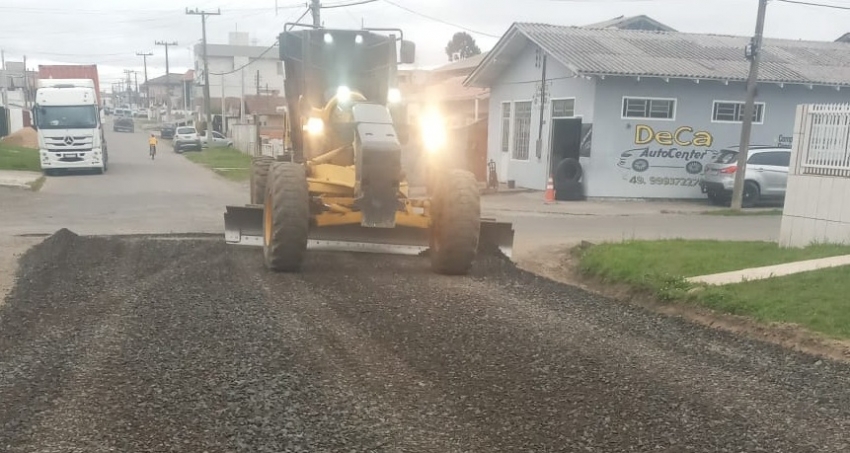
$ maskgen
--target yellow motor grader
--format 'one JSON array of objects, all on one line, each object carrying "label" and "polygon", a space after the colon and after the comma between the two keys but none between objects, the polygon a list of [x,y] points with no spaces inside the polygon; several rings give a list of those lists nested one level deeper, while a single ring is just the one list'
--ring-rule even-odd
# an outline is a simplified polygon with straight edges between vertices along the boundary
[{"label": "yellow motor grader", "polygon": [[497,248],[510,257],[514,234],[511,224],[481,218],[478,182],[470,171],[451,164],[446,127],[437,110],[425,107],[417,137],[427,151],[421,152],[427,166],[426,190],[420,197],[414,197],[402,166],[402,149],[410,134],[396,81],[397,66],[414,62],[415,46],[404,39],[401,30],[391,29],[346,30],[309,27],[303,30],[285,31],[279,35],[279,49],[285,72],[285,134],[282,154],[255,156],[252,165],[250,205],[226,207],[225,236],[227,243],[263,246],[265,266],[274,271],[299,272],[308,249],[418,253],[427,251],[434,272],[450,275],[467,274],[480,247]]}]

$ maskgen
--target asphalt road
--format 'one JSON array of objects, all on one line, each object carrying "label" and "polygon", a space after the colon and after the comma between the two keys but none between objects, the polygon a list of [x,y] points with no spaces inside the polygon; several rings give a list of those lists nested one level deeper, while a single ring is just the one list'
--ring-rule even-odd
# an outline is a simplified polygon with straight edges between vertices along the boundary
[{"label": "asphalt road", "polygon": [[[148,160],[145,134],[108,134],[112,162],[108,174],[51,177],[40,192],[0,191],[0,246],[13,234],[52,233],[64,226],[80,234],[210,232],[209,239],[79,237],[64,230],[29,251],[22,260],[18,282],[0,312],[0,452],[160,451],[165,452],[359,451],[416,452],[494,451],[835,452],[850,451],[850,368],[630,307],[528,274],[496,257],[481,257],[470,277],[450,278],[430,274],[424,258],[312,253],[303,275],[266,273],[258,251],[226,247],[221,239],[223,205],[246,202],[247,190],[162,148],[155,162]],[[623,239],[639,225],[641,235],[659,234],[678,237],[774,234],[777,218],[736,218],[643,214],[638,215],[554,216],[508,212],[517,222],[517,239],[531,245],[580,239]]]},{"label": "asphalt road", "polygon": [[31,250],[22,262],[22,279],[0,314],[0,449],[7,452],[399,452],[846,452],[850,447],[850,367],[819,360],[627,306],[527,274],[496,257],[481,257],[469,277],[452,278],[429,274],[425,258],[313,253],[302,275],[270,274],[263,269],[258,251],[229,249],[214,236],[209,240],[83,238],[64,231]]},{"label": "asphalt road", "polygon": [[248,202],[248,190],[246,185],[231,182],[173,152],[168,140],[161,140],[156,159],[152,161],[148,156],[147,133],[138,129],[136,133],[112,132],[110,122],[106,132],[110,159],[108,171],[102,175],[78,172],[49,177],[40,191],[36,193],[8,190],[0,191],[0,202],[8,215],[0,216],[0,231],[11,234],[23,234],[52,233],[65,226],[81,234],[100,234],[195,232],[223,233],[223,213],[227,204],[242,204]]}]

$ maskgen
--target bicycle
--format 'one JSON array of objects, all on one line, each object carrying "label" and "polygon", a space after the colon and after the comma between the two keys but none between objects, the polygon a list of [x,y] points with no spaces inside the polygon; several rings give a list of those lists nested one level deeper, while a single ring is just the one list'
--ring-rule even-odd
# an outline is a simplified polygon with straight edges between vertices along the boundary
[{"label": "bicycle", "polygon": [[154,160],[156,152],[156,145],[150,145],[150,148],[149,153],[152,161],[153,160]]}]

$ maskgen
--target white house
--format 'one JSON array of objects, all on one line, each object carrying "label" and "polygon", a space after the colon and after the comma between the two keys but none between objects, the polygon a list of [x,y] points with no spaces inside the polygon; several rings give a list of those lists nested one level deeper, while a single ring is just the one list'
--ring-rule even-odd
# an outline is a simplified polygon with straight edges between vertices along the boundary
[{"label": "white house", "polygon": [[[283,64],[280,60],[278,47],[250,45],[248,32],[230,32],[228,44],[207,44],[210,90],[210,97],[219,99],[223,97],[241,97],[243,91],[245,95],[257,94],[275,94],[282,95],[284,77]],[[194,71],[197,88],[195,95],[196,102],[202,102],[204,77],[203,52],[203,44],[196,44],[194,48]],[[244,66],[242,70],[231,72]]]},{"label": "white house", "polygon": [[[542,190],[552,174],[556,188],[569,186],[589,197],[703,198],[698,182],[704,166],[723,148],[738,145],[749,64],[744,54],[749,37],[681,33],[644,21],[632,21],[624,27],[607,23],[581,27],[515,22],[464,82],[467,86],[489,88],[488,159],[496,162],[500,181],[514,181],[517,186]],[[766,39],[764,43],[752,144],[790,145],[797,104],[850,102],[850,43]],[[575,178],[578,160],[582,174],[578,184]]]}]

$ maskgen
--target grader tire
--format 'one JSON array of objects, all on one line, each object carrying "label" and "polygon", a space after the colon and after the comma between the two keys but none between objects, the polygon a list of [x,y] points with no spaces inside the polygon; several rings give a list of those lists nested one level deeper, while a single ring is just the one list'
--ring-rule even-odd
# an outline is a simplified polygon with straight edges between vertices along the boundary
[{"label": "grader tire", "polygon": [[432,270],[438,274],[449,275],[464,275],[469,272],[477,252],[480,232],[480,195],[477,181],[471,172],[457,169],[453,169],[440,176],[432,200],[432,225],[430,233],[431,248],[430,253]]},{"label": "grader tire", "polygon": [[300,270],[306,253],[310,218],[308,185],[304,166],[289,162],[273,162],[270,167],[264,202],[264,255],[266,267],[275,272],[296,272]]},{"label": "grader tire", "polygon": [[264,201],[270,165],[275,161],[271,156],[260,156],[252,159],[250,181],[250,200],[251,204],[264,204]]}]

